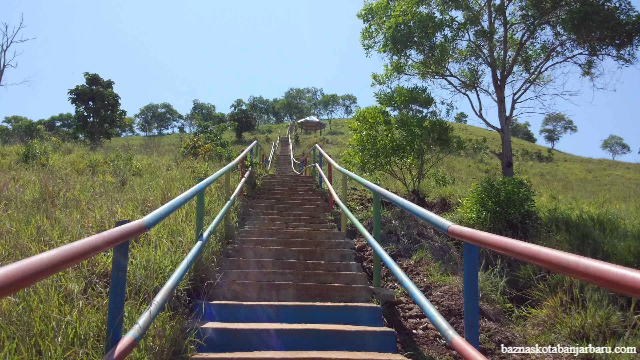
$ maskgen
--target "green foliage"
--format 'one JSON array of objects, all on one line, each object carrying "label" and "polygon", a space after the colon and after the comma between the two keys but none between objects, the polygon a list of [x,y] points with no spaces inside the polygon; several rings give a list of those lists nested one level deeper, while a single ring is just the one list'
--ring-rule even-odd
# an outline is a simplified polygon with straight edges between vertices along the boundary
[{"label": "green foliage", "polygon": [[137,128],[147,136],[153,132],[161,136],[164,132],[177,125],[183,117],[179,112],[174,109],[172,105],[166,102],[164,102],[159,104],[151,103],[142,107],[135,117],[138,121]]},{"label": "green foliage", "polygon": [[9,127],[0,124],[0,145],[5,145],[9,143],[11,139],[11,130]]},{"label": "green foliage", "polygon": [[517,119],[513,118],[510,123],[510,128],[511,136],[533,143],[535,143],[537,140],[533,133],[530,129],[531,124],[527,121],[523,123],[519,123]]},{"label": "green foliage", "polygon": [[514,156],[520,159],[531,161],[536,161],[542,163],[547,163],[552,162],[554,158],[554,154],[552,150],[548,148],[546,152],[546,155],[539,149],[532,151],[528,149],[521,149],[514,151]]},{"label": "green foliage", "polygon": [[427,88],[422,86],[414,86],[409,88],[401,86],[397,86],[390,90],[383,90],[376,92],[375,97],[379,104],[396,112],[403,112],[418,116],[427,116],[432,109],[434,103],[434,99],[429,93]]},{"label": "green foliage", "polygon": [[577,127],[570,118],[561,113],[553,113],[545,116],[542,123],[541,129],[539,133],[543,136],[546,142],[550,144],[552,149],[553,149],[562,136],[568,133],[571,134],[577,132]]},{"label": "green foliage", "polygon": [[216,107],[212,104],[202,102],[197,99],[192,101],[193,105],[189,113],[185,118],[185,122],[186,128],[190,131],[196,130],[199,122],[206,124],[210,124],[207,126],[214,126],[226,122],[226,116],[222,113],[216,112]]},{"label": "green foliage", "polygon": [[457,123],[463,124],[467,124],[468,120],[468,116],[466,113],[462,112],[458,112],[454,117],[454,121]]},{"label": "green foliage", "polygon": [[69,90],[69,100],[75,107],[75,118],[74,131],[90,143],[93,148],[101,144],[103,140],[108,140],[117,135],[122,127],[126,116],[126,111],[120,108],[120,97],[113,89],[114,82],[111,80],[104,80],[98,74],[85,72],[84,77],[86,83]]},{"label": "green foliage", "polygon": [[350,127],[353,133],[353,137],[349,142],[350,146],[343,157],[348,164],[367,174],[383,173],[400,182],[407,192],[413,195],[416,202],[423,200],[421,193],[422,182],[440,163],[447,156],[459,150],[462,146],[462,140],[452,134],[453,130],[449,123],[435,117],[431,118],[413,115],[402,112],[395,116],[382,107],[376,106],[358,110]]},{"label": "green foliage", "polygon": [[631,152],[631,149],[628,144],[625,143],[622,137],[615,135],[610,135],[607,139],[603,140],[600,148],[611,155],[613,160],[618,156],[627,154]]},{"label": "green foliage", "polygon": [[[383,73],[373,75],[375,85],[384,88],[392,88],[399,84],[410,83],[418,86],[434,83],[467,100],[475,115],[503,138],[501,157],[503,176],[513,176],[512,142],[507,130],[512,119],[524,110],[543,106],[558,95],[569,96],[572,92],[565,89],[557,73],[568,73],[576,66],[583,75],[593,81],[611,72],[603,66],[608,60],[621,67],[631,65],[637,61],[637,53],[640,48],[640,16],[629,0],[606,1],[602,0],[562,0],[554,1],[540,0],[488,1],[452,0],[434,1],[412,0],[368,0],[357,16],[365,23],[361,33],[361,43],[368,55],[376,52],[387,60]],[[487,116],[483,109],[496,108],[494,116]],[[498,119],[498,123],[491,123],[490,118]]]},{"label": "green foliage", "polygon": [[49,165],[52,148],[50,144],[45,141],[40,140],[36,139],[28,142],[22,148],[19,153],[19,157],[21,162],[27,164],[36,164],[44,167]]},{"label": "green foliage", "polygon": [[227,124],[220,124],[211,126],[211,122],[204,122],[197,119],[198,129],[190,138],[183,142],[182,147],[182,155],[195,159],[201,158],[208,161],[215,160],[231,160],[230,142],[224,139],[223,135],[227,128]]},{"label": "green foliage", "polygon": [[253,114],[244,108],[237,108],[237,109],[229,113],[228,116],[229,121],[235,123],[235,132],[237,141],[243,139],[243,133],[248,131],[252,131],[256,128],[257,120]]},{"label": "green foliage", "polygon": [[539,225],[539,217],[535,202],[535,193],[529,181],[524,179],[515,177],[511,178],[486,178],[478,183],[473,185],[469,195],[465,198],[457,209],[457,213],[462,223],[481,230],[509,237],[527,240],[531,239],[537,232]]}]

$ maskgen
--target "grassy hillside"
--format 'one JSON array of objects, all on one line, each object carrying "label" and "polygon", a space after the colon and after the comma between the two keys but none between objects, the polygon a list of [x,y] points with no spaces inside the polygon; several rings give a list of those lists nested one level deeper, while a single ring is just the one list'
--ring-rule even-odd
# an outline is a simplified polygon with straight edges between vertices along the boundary
[{"label": "grassy hillside", "polygon": [[[0,264],[6,264],[110,228],[118,220],[139,218],[192,186],[198,178],[221,168],[221,163],[185,159],[178,150],[185,135],[175,134],[158,138],[133,137],[114,139],[94,153],[79,145],[55,144],[50,157],[44,164],[19,162],[22,146],[0,146]],[[630,266],[640,267],[640,165],[586,158],[555,152],[553,161],[546,164],[517,156],[515,166],[518,175],[529,178],[538,194],[537,203],[547,231],[536,242]],[[107,297],[111,256],[109,251],[5,299],[0,299],[0,358],[100,358],[103,352]],[[193,244],[195,204],[190,203],[149,233],[132,243],[129,269],[125,328],[129,328]],[[190,346],[182,338],[182,327],[190,296],[207,268],[199,265],[181,285],[168,310],[161,314],[132,358],[137,359],[177,357]],[[468,194],[471,184],[486,176],[499,174],[499,162],[491,155],[461,155],[446,159],[441,169],[449,181],[445,187],[428,181],[424,190],[431,200],[447,198],[455,205]],[[295,145],[297,156],[317,142],[333,157],[339,160],[350,139],[349,120],[333,120],[332,130],[299,136],[299,144]],[[583,310],[571,308],[572,319],[591,321],[595,317],[581,316],[592,310],[609,316],[610,322],[591,322],[598,327],[620,326],[633,332],[628,339],[639,338],[634,320],[624,320],[639,314],[633,308],[624,315],[617,309],[630,307],[626,302],[621,308],[606,296],[601,300],[592,300]],[[225,134],[237,152],[255,139],[268,151],[278,134],[285,135],[287,124],[262,126],[237,143],[231,130]],[[498,151],[499,139],[496,133],[470,126],[454,124],[457,133],[466,138],[485,139],[491,148]],[[349,204],[364,221],[370,210],[367,205],[368,191],[356,187],[350,190]],[[223,202],[221,184],[215,184],[207,193],[205,222],[211,221]],[[549,316],[549,311],[568,308],[548,305],[533,308],[528,313],[532,322]],[[214,264],[219,245],[216,235],[203,258],[203,264]],[[540,150],[546,155],[546,148],[515,139],[515,152]],[[383,178],[382,185],[401,195],[403,190],[393,182]],[[533,290],[550,292],[549,299],[558,294],[547,286]],[[569,289],[572,285],[554,279],[554,286]],[[567,329],[586,327],[581,323],[575,323]],[[554,330],[535,335],[542,339]],[[239,180],[234,172],[232,185]]]}]

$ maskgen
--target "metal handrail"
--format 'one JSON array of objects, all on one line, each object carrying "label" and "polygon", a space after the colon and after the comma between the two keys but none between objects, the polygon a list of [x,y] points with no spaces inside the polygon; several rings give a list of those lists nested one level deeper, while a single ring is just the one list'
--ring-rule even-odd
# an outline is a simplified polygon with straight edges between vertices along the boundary
[{"label": "metal handrail", "polygon": [[454,238],[495,251],[499,253],[586,281],[613,291],[633,297],[640,298],[640,271],[635,269],[609,263],[537,245],[514,239],[493,234],[455,224],[388,191],[356,175],[341,167],[322,150],[317,144],[316,146],[321,154],[334,168],[358,182],[370,190],[376,193],[419,218],[433,225],[442,232]]},{"label": "metal handrail", "polygon": [[[344,174],[342,186],[346,188],[346,177],[354,179],[374,193],[374,218],[375,218],[375,201],[379,202],[381,196],[420,219],[434,226],[442,233],[464,242],[464,294],[465,336],[470,343],[478,347],[479,333],[478,312],[479,308],[478,277],[478,246],[533,264],[576,278],[631,297],[640,297],[640,270],[633,269],[525,242],[457,225],[382,188],[341,167],[317,144],[310,149],[319,151],[318,164],[316,168],[319,172],[319,185],[322,186],[322,179],[331,187],[331,171],[333,167]],[[322,171],[322,160],[324,156],[328,163],[329,180]],[[348,209],[343,208],[342,228],[345,232]],[[374,256],[374,283],[380,272],[379,266],[376,270],[376,260]],[[337,196],[331,188],[331,195],[338,202]],[[375,250],[379,257],[384,257]],[[374,233],[376,228],[374,219]],[[330,209],[332,204],[330,199]]]},{"label": "metal handrail", "polygon": [[398,265],[349,210],[339,198],[319,164],[315,164],[317,170],[324,180],[333,199],[364,237],[374,251],[386,265],[402,286],[413,299],[434,326],[452,348],[466,359],[487,359],[480,352],[459,335],[437,310],[434,306],[402,270]]},{"label": "metal handrail", "polygon": [[201,234],[196,243],[170,277],[162,288],[154,298],[149,306],[138,319],[132,327],[112,349],[104,356],[103,360],[110,359],[123,359],[135,349],[146,333],[155,319],[162,310],[182,279],[198,257],[204,248],[209,239],[233,204],[250,174],[251,170],[250,167],[244,176],[229,199],[206,230]]},{"label": "metal handrail", "polygon": [[298,172],[295,167],[294,162],[295,162],[299,164],[301,163],[295,159],[293,154],[293,147],[290,135],[290,129],[287,129],[287,134],[289,145],[290,155],[290,159],[292,170],[298,175],[302,174],[302,172]]},{"label": "metal handrail", "polygon": [[275,152],[279,146],[280,139],[280,135],[278,135],[278,137],[277,142],[273,142],[271,150],[268,161],[267,172],[271,170],[270,169],[272,162],[273,157],[275,154]]}]

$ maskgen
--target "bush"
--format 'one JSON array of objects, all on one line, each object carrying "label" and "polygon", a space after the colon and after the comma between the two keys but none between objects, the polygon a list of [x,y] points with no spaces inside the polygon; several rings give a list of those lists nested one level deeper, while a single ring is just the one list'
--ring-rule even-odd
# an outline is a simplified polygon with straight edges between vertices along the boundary
[{"label": "bush", "polygon": [[41,166],[46,166],[49,164],[51,152],[52,151],[51,146],[49,143],[39,140],[32,140],[25,144],[19,152],[19,157],[21,162],[28,164],[36,163]]},{"label": "bush", "polygon": [[535,194],[528,179],[515,178],[486,178],[479,183],[473,185],[469,196],[463,200],[461,206],[457,208],[457,213],[462,223],[475,228],[505,236],[523,239],[530,239],[535,235],[539,224],[539,217],[534,198]]}]

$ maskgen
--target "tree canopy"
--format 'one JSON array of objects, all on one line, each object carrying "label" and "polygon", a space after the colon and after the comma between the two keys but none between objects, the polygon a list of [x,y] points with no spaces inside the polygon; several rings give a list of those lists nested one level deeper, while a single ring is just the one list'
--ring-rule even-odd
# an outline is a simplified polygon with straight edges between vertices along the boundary
[{"label": "tree canopy", "polygon": [[[492,0],[482,1],[460,0],[378,0],[366,2],[358,16],[365,23],[360,39],[368,55],[375,52],[387,57],[384,73],[374,75],[374,85],[386,87],[403,81],[437,85],[468,101],[475,115],[501,136],[502,152],[497,154],[502,164],[503,176],[513,176],[513,157],[511,141],[511,120],[521,114],[535,111],[538,106],[546,107],[553,98],[570,96],[577,93],[563,86],[574,68],[597,85],[597,80],[609,71],[602,64],[609,60],[622,67],[635,63],[637,51],[640,47],[640,17],[629,0]],[[494,109],[486,103],[495,103],[495,115],[490,117],[487,109]]]},{"label": "tree canopy", "polygon": [[568,133],[571,134],[577,132],[577,127],[570,118],[561,113],[552,113],[545,116],[539,133],[543,136],[546,142],[550,144],[552,149],[554,149],[556,143],[560,140],[562,136]]},{"label": "tree canopy", "polygon": [[135,116],[138,122],[137,123],[138,130],[142,131],[147,136],[153,132],[161,136],[164,132],[177,125],[183,117],[178,111],[174,109],[172,105],[166,102],[164,102],[159,104],[153,103],[143,106]]},{"label": "tree canopy", "polygon": [[81,84],[70,90],[68,92],[70,102],[75,106],[75,118],[74,131],[80,135],[94,147],[98,145],[104,140],[108,140],[119,134],[119,129],[123,128],[126,111],[120,108],[120,96],[113,90],[114,82],[111,80],[106,80],[102,78],[97,74],[84,72],[85,84]]},{"label": "tree canopy", "polygon": [[523,123],[518,122],[518,120],[514,118],[511,122],[510,127],[511,134],[512,136],[532,143],[536,143],[537,139],[534,135],[530,128],[531,124],[527,121]]},{"label": "tree canopy", "polygon": [[629,145],[625,143],[622,137],[615,135],[610,135],[607,139],[603,140],[601,145],[601,149],[610,154],[613,160],[618,156],[627,154],[631,152],[631,149]]},{"label": "tree canopy", "polygon": [[467,124],[468,122],[468,116],[466,113],[462,112],[458,112],[454,117],[454,121],[457,123],[463,124]]}]

